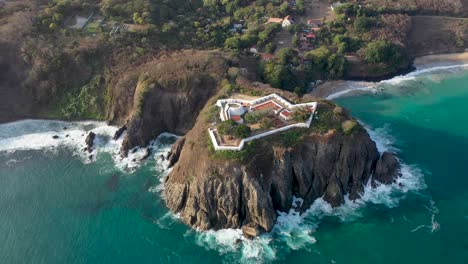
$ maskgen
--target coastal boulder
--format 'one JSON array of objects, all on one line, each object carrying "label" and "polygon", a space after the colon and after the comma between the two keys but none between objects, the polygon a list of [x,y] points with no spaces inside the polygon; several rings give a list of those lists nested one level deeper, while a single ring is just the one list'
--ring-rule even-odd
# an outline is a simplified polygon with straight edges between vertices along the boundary
[{"label": "coastal boulder", "polygon": [[[396,178],[400,176],[400,171],[401,167],[399,162],[393,153],[388,152],[384,152],[378,161],[376,165],[375,171],[373,177],[373,181],[377,181],[383,184],[391,184]],[[375,182],[372,183],[375,185]]]},{"label": "coastal boulder", "polygon": [[90,131],[87,136],[85,140],[86,147],[87,151],[91,153],[93,149],[94,141],[94,140],[96,136],[96,134],[91,131]]}]

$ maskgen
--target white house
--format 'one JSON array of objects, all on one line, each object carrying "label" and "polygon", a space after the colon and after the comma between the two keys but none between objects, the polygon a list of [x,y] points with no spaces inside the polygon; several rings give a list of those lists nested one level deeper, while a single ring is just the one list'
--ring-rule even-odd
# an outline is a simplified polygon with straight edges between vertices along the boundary
[{"label": "white house", "polygon": [[289,15],[285,17],[282,22],[282,27],[285,28],[290,26],[294,24],[294,22],[291,16],[290,17]]}]

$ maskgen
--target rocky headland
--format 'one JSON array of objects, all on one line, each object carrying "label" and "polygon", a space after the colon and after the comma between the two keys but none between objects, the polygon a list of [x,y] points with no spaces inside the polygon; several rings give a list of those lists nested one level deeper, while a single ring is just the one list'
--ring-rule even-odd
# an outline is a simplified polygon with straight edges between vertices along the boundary
[{"label": "rocky headland", "polygon": [[[291,208],[294,196],[302,198],[304,202],[299,210],[304,211],[318,198],[322,197],[334,207],[341,205],[346,194],[353,200],[359,198],[368,182],[378,182],[389,184],[399,175],[399,164],[397,158],[391,153],[380,154],[365,129],[342,108],[327,101],[320,101],[317,116],[309,129],[294,130],[253,142],[240,152],[214,151],[208,138],[207,131],[211,117],[211,107],[216,96],[205,106],[192,129],[174,145],[170,157],[178,159],[165,182],[165,197],[168,207],[174,212],[180,214],[182,220],[189,225],[203,230],[229,228],[242,228],[246,235],[254,236],[272,229],[276,221],[277,211],[287,211]],[[288,93],[277,91],[293,101],[299,99]],[[303,98],[301,100],[311,100],[314,98]]]}]

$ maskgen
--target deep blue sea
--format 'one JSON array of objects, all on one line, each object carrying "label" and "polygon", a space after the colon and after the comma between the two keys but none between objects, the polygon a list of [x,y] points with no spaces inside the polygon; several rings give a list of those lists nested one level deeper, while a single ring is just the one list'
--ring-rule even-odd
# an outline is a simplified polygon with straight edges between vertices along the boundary
[{"label": "deep blue sea", "polygon": [[[71,123],[56,121],[28,120],[0,125],[0,263],[263,263],[277,262],[298,263],[468,263],[468,121],[468,71],[454,68],[421,72],[379,83],[366,84],[373,92],[333,99],[339,104],[345,107],[368,128],[380,151],[391,150],[398,153],[403,165],[401,178],[392,186],[367,187],[361,199],[334,209],[319,198],[303,216],[293,212],[280,213],[277,224],[273,231],[254,240],[243,239],[239,230],[223,230],[216,232],[200,232],[192,230],[183,224],[164,206],[162,181],[168,173],[165,162],[159,157],[168,151],[176,137],[167,134],[160,137],[151,145],[153,155],[145,162],[132,161],[144,153],[140,150],[123,160],[117,157],[121,142],[110,139],[116,129],[99,122],[83,122]],[[99,134],[92,157],[82,151],[86,134],[90,129]],[[52,135],[58,135],[60,139],[52,139]]]}]

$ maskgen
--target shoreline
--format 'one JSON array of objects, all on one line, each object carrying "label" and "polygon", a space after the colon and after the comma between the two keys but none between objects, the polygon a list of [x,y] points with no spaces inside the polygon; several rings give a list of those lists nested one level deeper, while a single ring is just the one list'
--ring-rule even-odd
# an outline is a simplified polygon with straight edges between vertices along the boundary
[{"label": "shoreline", "polygon": [[313,89],[309,94],[313,96],[330,100],[341,96],[345,94],[353,93],[372,92],[377,92],[374,88],[376,83],[384,82],[400,76],[407,76],[421,70],[426,70],[439,67],[461,67],[465,65],[468,66],[468,51],[461,53],[437,54],[427,55],[415,58],[412,65],[413,70],[405,74],[397,74],[389,78],[378,82],[346,80],[337,80],[327,81]]}]

